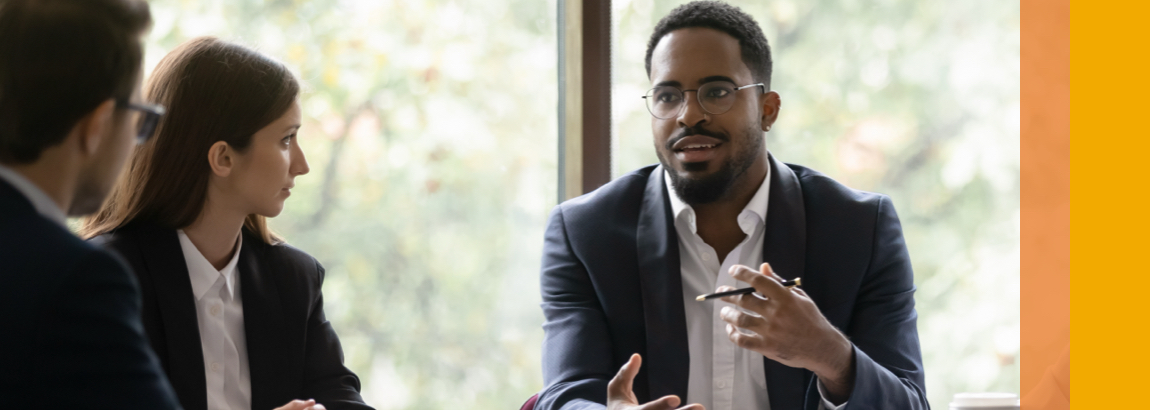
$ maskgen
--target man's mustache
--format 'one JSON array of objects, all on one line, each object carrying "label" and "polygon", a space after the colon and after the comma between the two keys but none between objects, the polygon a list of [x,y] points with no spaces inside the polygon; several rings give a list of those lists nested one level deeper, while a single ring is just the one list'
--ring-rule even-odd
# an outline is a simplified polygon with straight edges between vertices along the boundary
[{"label": "man's mustache", "polygon": [[698,126],[693,127],[685,127],[681,128],[666,142],[665,146],[668,151],[672,150],[672,147],[679,141],[684,138],[696,135],[701,135],[710,137],[721,141],[722,142],[729,142],[729,137],[724,133],[710,131]]}]

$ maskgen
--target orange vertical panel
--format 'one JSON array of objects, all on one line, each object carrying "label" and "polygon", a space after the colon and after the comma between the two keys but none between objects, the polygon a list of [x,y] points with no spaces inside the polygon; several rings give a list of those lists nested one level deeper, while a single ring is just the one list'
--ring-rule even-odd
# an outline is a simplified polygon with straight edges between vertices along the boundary
[{"label": "orange vertical panel", "polygon": [[1092,409],[1146,408],[1147,372],[1150,366],[1150,271],[1146,258],[1150,251],[1150,135],[1147,131],[1150,88],[1150,36],[1147,27],[1150,17],[1150,1],[1092,1],[1076,0],[1072,2],[1070,67],[1072,84],[1071,153],[1071,304],[1074,392],[1077,408]]},{"label": "orange vertical panel", "polygon": [[1047,379],[1060,370],[1055,365],[1069,346],[1070,338],[1070,6],[1069,0],[1022,0],[1021,5],[1021,225],[1021,394],[1029,400],[1023,400],[1026,408],[1055,409],[1060,397],[1047,397],[1036,401],[1038,395],[1061,394],[1057,380],[1065,380],[1068,387],[1069,377]]}]

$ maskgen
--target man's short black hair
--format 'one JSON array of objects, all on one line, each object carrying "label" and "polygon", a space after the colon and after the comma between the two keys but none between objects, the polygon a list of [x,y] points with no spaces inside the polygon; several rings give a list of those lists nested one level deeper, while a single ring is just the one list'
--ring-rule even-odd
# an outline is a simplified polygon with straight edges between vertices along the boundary
[{"label": "man's short black hair", "polygon": [[80,119],[108,99],[130,99],[141,70],[143,52],[140,37],[152,22],[147,3],[142,0],[0,0],[0,163],[34,163],[46,148],[59,144]]},{"label": "man's short black hair", "polygon": [[772,70],[772,62],[769,44],[757,22],[750,16],[737,7],[717,1],[695,1],[675,8],[657,24],[647,46],[645,64],[648,75],[650,77],[652,54],[659,41],[670,32],[683,28],[702,27],[721,31],[735,38],[739,42],[742,60],[750,70],[755,81],[765,83],[769,89]]}]

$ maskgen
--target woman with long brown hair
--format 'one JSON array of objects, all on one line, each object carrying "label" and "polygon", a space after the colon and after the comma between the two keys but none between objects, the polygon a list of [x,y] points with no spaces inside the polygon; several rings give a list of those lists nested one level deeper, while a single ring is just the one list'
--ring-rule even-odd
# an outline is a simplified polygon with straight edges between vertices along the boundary
[{"label": "woman with long brown hair", "polygon": [[308,173],[308,164],[295,138],[301,122],[298,81],[283,64],[242,46],[204,36],[181,44],[161,61],[147,83],[145,92],[148,99],[169,108],[152,139],[138,148],[129,167],[98,214],[85,221],[80,234],[119,252],[131,265],[142,287],[144,328],[184,409],[269,409],[287,403],[289,408],[370,409],[359,395],[359,379],[344,366],[340,342],[324,315],[321,290],[325,270],[313,257],[286,244],[268,229],[265,218],[279,215],[296,177]]}]

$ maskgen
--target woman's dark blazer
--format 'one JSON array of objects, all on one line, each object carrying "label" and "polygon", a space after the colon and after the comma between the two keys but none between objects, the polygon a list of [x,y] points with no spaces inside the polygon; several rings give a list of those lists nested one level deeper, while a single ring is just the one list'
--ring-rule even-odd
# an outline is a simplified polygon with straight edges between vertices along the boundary
[{"label": "woman's dark blazer", "polygon": [[[295,399],[314,399],[330,410],[351,409],[371,409],[362,401],[358,377],[343,365],[343,354],[337,335],[324,315],[321,288],[324,277],[323,267],[308,254],[286,244],[268,245],[246,229],[237,266],[244,314],[244,324],[250,373],[252,410],[269,410]],[[176,231],[145,224],[131,224],[113,232],[91,239],[95,243],[118,252],[131,266],[140,283],[143,297],[143,321],[146,333],[184,409],[203,410],[207,408],[206,378],[194,298],[188,271]]]}]

